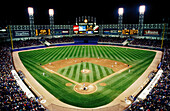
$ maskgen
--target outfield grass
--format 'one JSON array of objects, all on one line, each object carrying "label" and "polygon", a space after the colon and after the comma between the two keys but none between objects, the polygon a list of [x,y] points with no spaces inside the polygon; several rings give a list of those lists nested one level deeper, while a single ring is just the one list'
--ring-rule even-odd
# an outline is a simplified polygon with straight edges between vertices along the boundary
[{"label": "outfield grass", "polygon": [[[126,89],[145,71],[152,61],[155,55],[155,52],[142,50],[132,49],[121,48],[117,47],[103,46],[64,46],[66,47],[49,48],[44,50],[44,49],[32,51],[22,52],[18,53],[24,65],[27,69],[38,82],[42,85],[57,98],[62,101],[69,104],[80,107],[90,107],[88,108],[96,107],[107,104],[117,97],[119,95]],[[59,76],[51,73],[42,68],[41,68],[40,64],[42,65],[59,60],[62,60],[66,58],[84,58],[82,57],[91,58],[96,58],[100,57],[101,58],[114,60],[122,62],[134,66],[130,69],[131,71],[129,74],[128,70],[123,72],[122,73],[109,78],[101,82],[105,82],[108,86],[101,86],[97,84],[98,89],[95,93],[87,95],[80,94],[76,93],[73,89],[74,85],[67,87],[64,85],[70,81],[66,80]],[[60,70],[63,75],[64,70],[65,72],[69,71],[73,73],[75,73],[75,71],[68,68],[63,68],[63,72]],[[78,82],[81,82],[82,78],[83,77],[76,77],[76,75],[72,77],[70,76],[73,80],[75,79],[75,77]],[[96,71],[97,72],[101,73],[103,66],[100,70],[100,68],[94,68],[93,70],[97,75]],[[96,80],[98,79],[95,79],[95,80],[87,79],[88,82],[92,82]],[[95,67],[91,64],[86,65],[90,68],[91,67]],[[42,75],[43,72],[45,72],[45,76]],[[76,68],[76,65],[74,65],[74,68]],[[65,74],[69,77],[66,72]],[[78,69],[79,65],[77,65]]]}]

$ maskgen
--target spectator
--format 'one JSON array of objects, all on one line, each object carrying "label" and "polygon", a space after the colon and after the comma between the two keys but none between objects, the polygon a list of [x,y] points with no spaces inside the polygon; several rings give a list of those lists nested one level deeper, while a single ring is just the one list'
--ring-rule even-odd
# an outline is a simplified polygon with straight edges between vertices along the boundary
[{"label": "spectator", "polygon": [[0,109],[3,111],[8,111],[10,110],[15,111],[13,110],[23,111],[30,110],[35,111],[37,110],[42,111],[46,110],[40,105],[35,98],[28,98],[26,95],[17,84],[17,83],[13,76],[11,72],[12,66],[11,54],[10,49],[8,46],[8,45],[9,44],[0,46]]},{"label": "spectator", "polygon": [[13,41],[14,48],[24,47],[37,45],[41,45],[42,43],[37,39],[33,39],[31,40],[22,41],[22,40],[17,41]]},{"label": "spectator", "polygon": [[129,108],[126,110],[129,111],[139,110],[146,111],[169,111],[170,109],[170,79],[170,56],[169,54],[170,50],[166,50],[164,56],[164,60],[162,61],[162,65],[161,67],[163,71],[163,72],[158,82],[146,98],[145,100],[131,104]]},{"label": "spectator", "polygon": [[[21,41],[23,40],[15,41],[13,42],[14,48],[27,47],[28,46],[43,45],[43,43],[41,43],[39,39],[31,39],[33,40],[29,40]],[[71,37],[65,37],[61,38],[57,38],[47,39],[49,38],[45,39],[52,44],[53,43],[57,43],[70,42],[74,42],[73,38]]]},{"label": "spectator", "polygon": [[98,41],[99,42],[110,42],[119,43],[123,43],[127,38],[113,37],[100,37]]},{"label": "spectator", "polygon": [[74,42],[74,39],[71,37],[64,37],[62,38],[58,38],[46,39],[46,40],[52,44],[53,43],[57,43],[70,42]]},{"label": "spectator", "polygon": [[132,42],[131,44],[136,45],[141,45],[148,46],[157,47],[161,47],[161,40],[157,40],[145,39],[139,39],[135,38]]}]

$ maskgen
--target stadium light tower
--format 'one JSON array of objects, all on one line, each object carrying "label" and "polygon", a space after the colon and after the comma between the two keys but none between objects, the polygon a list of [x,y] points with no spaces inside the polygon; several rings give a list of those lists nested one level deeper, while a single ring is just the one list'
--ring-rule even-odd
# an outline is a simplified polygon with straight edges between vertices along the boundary
[{"label": "stadium light tower", "polygon": [[118,27],[119,33],[120,31],[122,36],[122,28],[123,18],[124,8],[119,8],[118,11],[119,16],[118,19]]},{"label": "stadium light tower", "polygon": [[145,9],[145,5],[141,5],[139,8],[139,28],[138,26],[139,30],[138,28],[139,32],[138,35],[142,36],[143,28],[144,17]]},{"label": "stadium light tower", "polygon": [[29,16],[30,26],[31,36],[35,36],[35,32],[34,21],[34,9],[32,7],[28,7],[28,12]]},{"label": "stadium light tower", "polygon": [[54,31],[54,10],[53,9],[49,9],[49,14],[50,26],[51,34],[53,37]]}]

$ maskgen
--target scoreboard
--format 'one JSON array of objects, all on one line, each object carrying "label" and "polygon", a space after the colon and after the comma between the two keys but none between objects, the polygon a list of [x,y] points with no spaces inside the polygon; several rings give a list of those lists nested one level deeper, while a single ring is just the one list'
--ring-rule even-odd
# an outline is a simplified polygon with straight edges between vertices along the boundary
[{"label": "scoreboard", "polygon": [[87,18],[86,20],[85,18],[84,23],[80,23],[77,25],[73,25],[73,34],[98,34],[99,32],[99,26],[93,23],[87,21]]},{"label": "scoreboard", "polygon": [[138,30],[130,30],[130,35],[137,35],[138,34]]},{"label": "scoreboard", "polygon": [[134,29],[131,30],[127,29],[123,29],[125,30],[122,30],[122,34],[125,35],[137,35],[138,34],[138,30],[136,29],[132,30]]},{"label": "scoreboard", "polygon": [[50,29],[36,29],[35,32],[36,36],[49,35],[50,35]]},{"label": "scoreboard", "polygon": [[73,28],[73,33],[76,34],[98,34],[99,32],[99,26],[98,25],[94,26],[96,25],[74,25]]}]

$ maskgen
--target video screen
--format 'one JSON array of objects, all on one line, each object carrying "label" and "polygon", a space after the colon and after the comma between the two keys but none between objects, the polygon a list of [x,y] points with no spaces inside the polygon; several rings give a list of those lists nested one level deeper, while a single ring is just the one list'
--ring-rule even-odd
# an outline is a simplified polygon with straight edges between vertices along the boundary
[{"label": "video screen", "polygon": [[95,25],[74,25],[73,28],[73,33],[76,34],[98,34],[99,32],[99,26],[97,25],[93,26]]},{"label": "video screen", "polygon": [[86,31],[86,26],[79,26],[79,31]]}]

